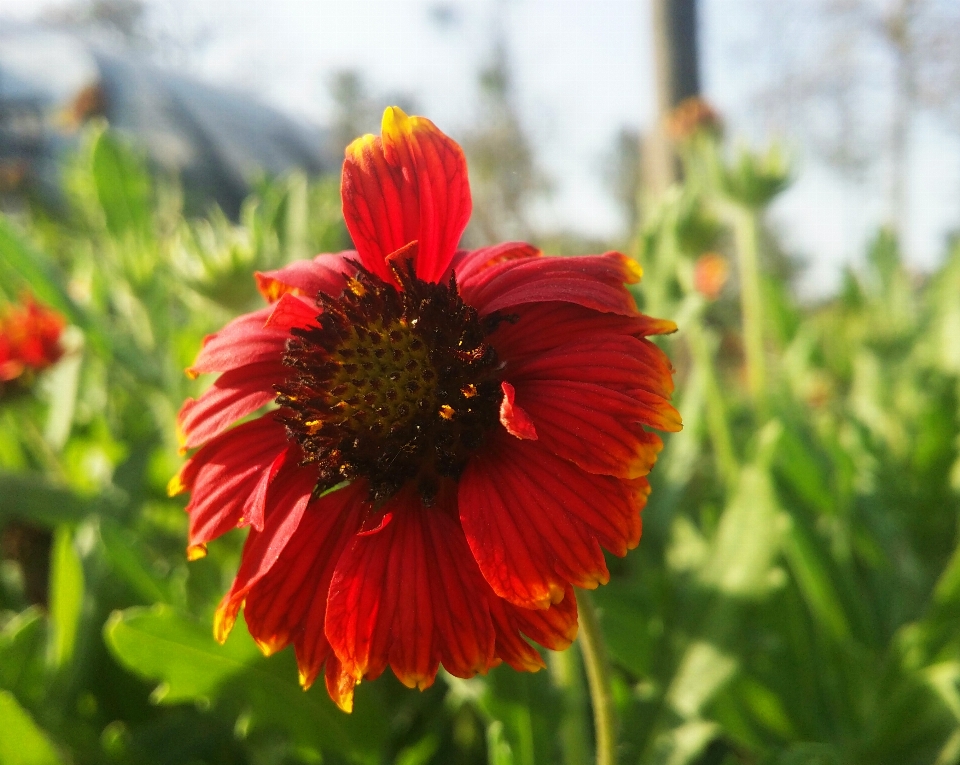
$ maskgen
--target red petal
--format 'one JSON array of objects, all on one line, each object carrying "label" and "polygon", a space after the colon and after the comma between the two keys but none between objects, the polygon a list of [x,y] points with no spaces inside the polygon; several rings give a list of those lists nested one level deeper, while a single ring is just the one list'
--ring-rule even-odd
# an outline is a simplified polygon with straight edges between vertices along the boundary
[{"label": "red petal", "polygon": [[269,487],[280,470],[287,462],[292,450],[289,446],[276,457],[266,470],[262,471],[260,478],[246,506],[242,525],[249,525],[258,532],[263,531],[265,523],[266,506]]},{"label": "red petal", "polygon": [[567,587],[563,600],[547,609],[523,609],[507,603],[506,608],[512,615],[514,621],[522,633],[546,648],[558,651],[567,649],[576,638],[578,627],[578,613],[576,597],[572,587]]},{"label": "red petal", "polygon": [[541,613],[552,609],[518,609],[505,600],[494,595],[491,601],[490,611],[496,634],[496,656],[518,671],[535,672],[547,666],[538,650],[521,635],[519,625],[513,617],[513,611],[518,610]]},{"label": "red petal", "polygon": [[536,429],[529,415],[520,407],[515,404],[515,388],[509,383],[504,381],[501,385],[504,396],[500,409],[500,421],[508,432],[515,437],[521,439],[536,440],[538,437]]},{"label": "red petal", "polygon": [[344,275],[356,273],[356,267],[347,261],[348,258],[359,260],[359,255],[354,251],[346,251],[339,253],[318,255],[312,260],[297,261],[281,269],[265,272],[257,272],[255,275],[259,292],[270,302],[276,302],[281,295],[289,293],[314,299],[320,291],[332,296],[340,295],[345,285]]},{"label": "red petal", "polygon": [[272,387],[286,376],[287,369],[279,361],[269,361],[244,366],[224,373],[197,399],[187,399],[178,415],[178,427],[183,437],[183,448],[188,449],[196,448],[217,435],[233,423],[272,401],[276,395]]},{"label": "red petal", "polygon": [[274,309],[270,306],[234,319],[218,332],[207,336],[193,366],[186,371],[192,377],[213,372],[222,372],[249,364],[280,361],[290,329],[279,326],[265,327]]},{"label": "red petal", "polygon": [[461,250],[455,253],[451,266],[457,277],[457,281],[461,284],[483,270],[508,261],[542,256],[541,251],[534,246],[521,242],[507,242],[496,245],[486,247],[471,251]]},{"label": "red petal", "polygon": [[509,261],[480,271],[461,283],[460,290],[464,301],[477,309],[482,315],[528,303],[559,301],[577,304],[600,311],[636,316],[637,311],[634,300],[623,284],[639,281],[639,266],[621,253],[612,252],[601,255],[570,257],[532,258]]},{"label": "red petal", "polygon": [[422,689],[431,686],[438,667],[439,658],[433,649],[433,611],[421,525],[410,520],[417,511],[412,505],[397,507],[400,503],[395,500],[393,518],[375,532],[356,537],[340,559],[331,584],[326,616],[326,634],[345,671],[357,680],[378,677],[389,663],[404,684]]},{"label": "red petal", "polygon": [[359,482],[326,495],[309,504],[297,528],[272,568],[252,588],[247,596],[244,613],[250,633],[266,653],[273,653],[291,642],[295,643],[302,684],[307,687],[314,681],[329,653],[329,644],[324,633],[324,622],[329,584],[337,561],[344,548],[359,528],[362,515],[367,510],[366,499],[368,490],[365,482]]},{"label": "red petal", "polygon": [[[341,710],[349,714],[353,708],[353,696],[356,680],[344,670],[342,664],[335,654],[330,653],[325,663],[325,683],[329,696]],[[310,686],[305,684],[305,688]]]},{"label": "red petal", "polygon": [[331,586],[326,618],[326,633],[346,672],[355,679],[377,677],[388,664],[404,685],[424,689],[433,683],[440,660],[452,674],[465,677],[487,670],[493,661],[494,633],[485,595],[486,586],[474,565],[458,524],[447,507],[452,498],[425,509],[414,491],[407,489],[388,503],[391,520],[373,531],[357,536],[338,562]]},{"label": "red petal", "polygon": [[657,435],[644,430],[638,423],[651,421],[650,408],[633,397],[596,384],[565,381],[530,380],[518,383],[518,396],[538,433],[542,444],[556,454],[589,472],[616,476],[622,478],[634,478],[648,474],[663,443]]},{"label": "red petal", "polygon": [[432,551],[431,580],[435,610],[435,640],[438,645],[441,663],[454,676],[465,678],[486,672],[493,662],[495,643],[495,635],[487,604],[493,595],[472,558],[461,528],[455,515],[444,513],[429,517],[434,508],[425,510],[424,524],[429,547]]},{"label": "red petal", "polygon": [[202,545],[249,520],[257,486],[263,474],[288,446],[285,429],[271,417],[265,416],[239,426],[219,435],[202,448],[185,463],[179,474],[171,483],[171,493],[189,490],[192,494],[186,509],[190,516],[189,546]]},{"label": "red petal", "polygon": [[283,293],[273,305],[271,312],[264,324],[264,329],[280,330],[286,333],[288,338],[293,327],[304,327],[316,324],[316,317],[320,313],[320,309],[314,302],[290,293]]},{"label": "red petal", "polygon": [[[613,335],[626,335],[638,338],[677,330],[675,324],[640,314],[631,316],[600,312],[570,303],[548,302],[530,304],[511,309],[510,313],[518,317],[516,322],[502,322],[491,339],[501,359],[509,359],[546,351],[563,344],[581,341],[594,341],[598,338]],[[661,358],[659,366],[666,370],[668,379],[671,366],[664,353],[654,346],[654,352]]]},{"label": "red petal", "polygon": [[249,592],[272,568],[299,525],[316,483],[315,471],[288,463],[275,478],[267,491],[264,531],[251,530],[244,546],[240,567],[230,590],[223,599],[215,616],[214,629],[215,635],[220,642],[225,641],[234,623],[238,612]]},{"label": "red petal", "polygon": [[497,656],[518,671],[536,671],[545,666],[539,652],[521,637],[520,633],[551,650],[564,650],[571,645],[577,634],[578,618],[576,598],[572,587],[567,587],[562,601],[546,609],[528,609],[517,607],[498,597],[491,601],[491,611],[497,635]]},{"label": "red petal", "polygon": [[471,201],[464,156],[459,146],[423,117],[407,117],[399,108],[391,107],[384,112],[380,137],[368,135],[354,141],[347,149],[342,178],[341,193],[346,224],[365,265],[384,279],[392,280],[384,264],[384,257],[414,240],[418,240],[417,276],[425,281],[437,281],[447,269],[471,213]]},{"label": "red petal", "polygon": [[459,511],[466,538],[482,572],[496,594],[523,608],[545,608],[561,599],[568,584],[591,588],[609,579],[601,549],[600,543],[619,556],[639,541],[640,529],[639,511],[642,505],[633,484],[608,476],[589,474],[546,449],[540,442],[515,440],[500,430],[469,463],[459,484]]},{"label": "red petal", "polygon": [[304,327],[314,324],[319,310],[312,302],[289,293],[283,293],[275,304],[251,313],[245,314],[230,322],[219,332],[206,337],[194,365],[187,369],[188,376],[195,377],[210,372],[224,372],[251,364],[269,362],[280,363],[293,327]]},{"label": "red petal", "polygon": [[592,338],[559,345],[545,352],[507,361],[504,374],[517,384],[523,380],[563,380],[598,384],[632,396],[635,391],[644,390],[651,395],[640,399],[657,411],[657,422],[647,423],[659,429],[671,431],[680,429],[681,421],[679,415],[666,400],[673,388],[670,363],[660,350],[649,341],[622,335]]}]

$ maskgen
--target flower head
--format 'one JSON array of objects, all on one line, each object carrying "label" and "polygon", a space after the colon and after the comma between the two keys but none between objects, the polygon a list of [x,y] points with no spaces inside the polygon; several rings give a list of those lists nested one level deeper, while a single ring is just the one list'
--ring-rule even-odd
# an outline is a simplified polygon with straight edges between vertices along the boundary
[{"label": "flower head", "polygon": [[722,131],[722,121],[715,109],[705,100],[697,96],[692,96],[681,101],[670,113],[665,120],[668,134],[674,141],[681,142],[689,140],[702,132],[713,135],[719,135]]},{"label": "flower head", "polygon": [[329,695],[349,711],[355,682],[380,675],[387,666],[409,687],[431,686],[440,663],[455,676],[468,677],[504,662],[520,670],[537,670],[544,662],[525,636],[550,649],[565,649],[577,634],[575,586],[592,588],[609,579],[602,549],[621,555],[639,542],[649,472],[662,443],[648,428],[678,430],[681,419],[669,403],[672,366],[647,336],[675,330],[673,324],[640,314],[624,284],[638,280],[639,268],[621,254],[548,259],[528,244],[508,243],[470,251],[456,249],[472,209],[465,162],[461,149],[429,121],[391,107],[384,115],[381,137],[364,136],[347,147],[342,180],[343,211],[357,250],[320,256],[256,277],[269,306],[240,317],[206,340],[189,374],[220,374],[205,394],[184,404],[179,420],[185,450],[197,449],[171,483],[172,492],[191,491],[188,555],[199,558],[210,540],[237,526],[251,526],[238,573],[216,616],[215,634],[225,640],[242,606],[251,635],[268,654],[293,642],[304,687],[323,671]]},{"label": "flower head", "polygon": [[60,343],[60,337],[66,323],[62,316],[40,304],[27,294],[20,305],[9,307],[0,314],[0,385],[13,382],[25,375],[43,370],[58,361],[63,352]]}]

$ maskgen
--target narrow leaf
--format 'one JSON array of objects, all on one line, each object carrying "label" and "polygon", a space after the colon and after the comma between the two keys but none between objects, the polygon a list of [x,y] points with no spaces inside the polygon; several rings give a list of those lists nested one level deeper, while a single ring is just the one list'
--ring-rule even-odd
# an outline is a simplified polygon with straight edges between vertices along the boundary
[{"label": "narrow leaf", "polygon": [[43,731],[36,724],[27,711],[23,709],[11,693],[0,690],[0,731],[0,765],[60,765],[62,761],[53,745]]},{"label": "narrow leaf", "polygon": [[50,659],[53,666],[60,667],[67,663],[72,657],[83,603],[84,585],[82,565],[73,543],[73,534],[68,526],[60,526],[55,532],[51,556],[50,591],[50,618],[51,622]]}]

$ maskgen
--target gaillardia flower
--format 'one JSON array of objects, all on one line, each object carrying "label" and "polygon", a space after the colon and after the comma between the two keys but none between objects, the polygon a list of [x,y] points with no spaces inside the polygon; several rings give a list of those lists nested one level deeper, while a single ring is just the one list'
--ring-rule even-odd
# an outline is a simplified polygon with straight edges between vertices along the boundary
[{"label": "gaillardia flower", "polygon": [[171,483],[172,492],[191,491],[188,555],[199,558],[210,540],[237,526],[251,526],[238,572],[215,617],[215,635],[224,641],[242,606],[250,633],[267,654],[294,643],[302,684],[307,688],[323,669],[329,696],[349,712],[356,682],[380,675],[388,665],[405,685],[427,688],[442,664],[454,676],[469,677],[504,662],[519,670],[537,670],[544,662],[525,637],[553,650],[568,647],[578,630],[574,586],[592,588],[609,579],[602,549],[622,556],[639,542],[649,472],[662,443],[648,428],[678,430],[681,419],[669,403],[672,366],[647,336],[672,331],[675,325],[641,315],[624,284],[638,280],[640,270],[621,253],[549,259],[528,244],[510,243],[468,251],[456,249],[472,209],[466,166],[460,147],[427,120],[390,107],[384,114],[381,137],[366,135],[347,147],[342,179],[343,212],[356,250],[320,256],[256,277],[268,307],[240,317],[206,339],[190,374],[220,374],[203,396],[186,402],[178,418],[185,449],[197,449]]},{"label": "gaillardia flower", "polygon": [[64,353],[59,341],[66,323],[62,316],[36,301],[28,294],[22,300],[20,305],[7,306],[0,314],[0,393],[4,384],[22,384],[24,375],[32,380],[32,373],[39,372],[57,362]]}]

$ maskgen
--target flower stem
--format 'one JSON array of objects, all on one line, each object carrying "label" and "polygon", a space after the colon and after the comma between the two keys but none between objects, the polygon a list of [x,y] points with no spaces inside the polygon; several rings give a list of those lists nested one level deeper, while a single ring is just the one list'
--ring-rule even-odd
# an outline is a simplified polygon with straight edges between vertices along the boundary
[{"label": "flower stem", "polygon": [[583,657],[594,715],[596,746],[596,765],[616,765],[616,728],[615,713],[611,689],[611,672],[602,635],[596,608],[589,593],[578,589],[577,598],[579,613],[579,628],[578,641]]},{"label": "flower stem", "polygon": [[729,487],[735,482],[738,471],[738,465],[733,446],[723,397],[716,373],[710,335],[702,323],[702,311],[698,311],[685,326],[689,346],[694,362],[703,378],[706,401],[706,416],[708,429],[720,475]]},{"label": "flower stem", "polygon": [[589,711],[580,653],[574,649],[548,653],[549,670],[554,684],[563,695],[563,717],[559,733],[563,755],[562,761],[563,765],[583,765],[589,761],[590,739],[588,717]]},{"label": "flower stem", "polygon": [[763,334],[762,298],[759,268],[759,223],[756,211],[748,208],[738,208],[735,213],[734,227],[741,285],[741,301],[748,388],[756,405],[763,409],[766,380]]}]

